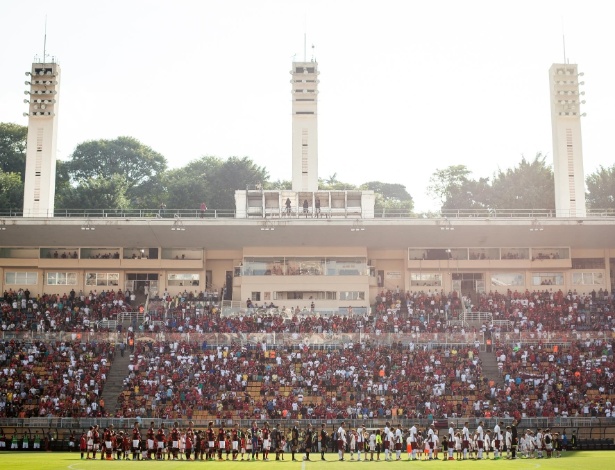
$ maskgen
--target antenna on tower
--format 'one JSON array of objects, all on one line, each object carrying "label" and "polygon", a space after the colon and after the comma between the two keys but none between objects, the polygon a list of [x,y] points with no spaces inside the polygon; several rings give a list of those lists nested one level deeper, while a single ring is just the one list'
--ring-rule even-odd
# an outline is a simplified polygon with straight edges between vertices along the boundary
[{"label": "antenna on tower", "polygon": [[563,46],[564,64],[567,64],[566,50],[565,33],[563,16],[561,17],[562,23],[562,34]]},{"label": "antenna on tower", "polygon": [[44,46],[42,60],[43,63],[46,63],[46,37],[47,19],[47,15],[45,16],[44,35]]}]

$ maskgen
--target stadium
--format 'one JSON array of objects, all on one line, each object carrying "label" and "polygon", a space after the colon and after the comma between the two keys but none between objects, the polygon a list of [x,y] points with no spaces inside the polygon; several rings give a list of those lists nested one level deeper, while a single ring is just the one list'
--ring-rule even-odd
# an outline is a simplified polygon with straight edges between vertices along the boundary
[{"label": "stadium", "polygon": [[[100,436],[85,444],[88,455],[112,442],[113,455],[144,446],[147,457],[179,448],[179,432],[185,445],[212,423],[219,437],[197,441],[220,455],[243,439],[265,453],[282,447],[289,453],[330,451],[365,442],[356,429],[383,429],[400,424],[404,438],[391,437],[391,445],[401,444],[413,426],[453,441],[457,431],[469,427],[467,441],[475,441],[481,457],[485,440],[483,430],[489,429],[499,455],[514,451],[538,457],[549,451],[543,435],[553,433],[562,449],[613,449],[613,403],[615,388],[613,349],[615,266],[615,219],[610,211],[585,209],[579,106],[562,101],[560,94],[578,95],[577,66],[554,64],[551,71],[556,210],[446,211],[423,217],[375,212],[372,191],[323,191],[318,188],[317,103],[318,63],[293,62],[293,186],[291,190],[237,189],[235,211],[168,209],[135,210],[61,211],[54,210],[56,99],[47,101],[42,112],[37,94],[59,95],[60,71],[57,63],[32,64],[24,207],[22,213],[0,212],[0,287],[3,293],[0,362],[0,424],[6,448],[79,451],[82,434],[100,427]],[[506,426],[517,428],[529,447],[523,449],[511,440],[506,449]],[[119,436],[128,436],[136,424],[141,433],[125,447]],[[163,433],[163,439],[145,437],[147,428]],[[347,440],[339,423],[346,422]],[[149,455],[149,440],[157,444]]]}]

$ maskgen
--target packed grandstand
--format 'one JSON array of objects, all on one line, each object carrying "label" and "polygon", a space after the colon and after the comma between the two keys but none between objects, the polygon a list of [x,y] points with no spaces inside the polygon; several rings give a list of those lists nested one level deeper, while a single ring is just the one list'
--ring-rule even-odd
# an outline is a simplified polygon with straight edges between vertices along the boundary
[{"label": "packed grandstand", "polygon": [[[0,346],[0,417],[106,417],[221,420],[308,419],[312,420],[425,418],[431,421],[450,418],[612,417],[615,384],[612,341],[614,297],[604,290],[583,294],[546,291],[483,294],[467,309],[490,313],[492,320],[470,327],[462,321],[465,300],[453,293],[433,292],[413,293],[381,292],[372,313],[323,316],[305,309],[254,305],[234,315],[226,315],[215,301],[205,300],[204,293],[169,295],[151,301],[141,323],[113,324],[107,321],[132,308],[129,293],[107,291],[28,298],[22,290],[5,292],[2,307],[3,340]],[[102,398],[110,369],[120,356],[126,361],[117,395],[106,407]],[[484,369],[485,361],[495,364],[487,374]]]}]

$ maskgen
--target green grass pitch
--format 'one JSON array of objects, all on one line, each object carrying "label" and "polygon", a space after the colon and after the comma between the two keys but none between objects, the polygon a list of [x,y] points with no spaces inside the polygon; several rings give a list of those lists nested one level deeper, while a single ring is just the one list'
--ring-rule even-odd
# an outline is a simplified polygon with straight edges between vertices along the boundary
[{"label": "green grass pitch", "polygon": [[402,461],[359,462],[347,460],[339,462],[336,454],[326,454],[327,462],[321,462],[319,454],[311,454],[312,462],[299,461],[295,462],[290,461],[290,454],[285,454],[285,461],[271,460],[267,462],[260,461],[215,461],[211,462],[161,461],[122,461],[81,460],[79,453],[57,452],[7,452],[0,452],[0,464],[2,468],[11,470],[26,469],[44,470],[49,469],[79,470],[106,469],[122,470],[139,468],[172,470],[201,467],[200,468],[227,470],[271,470],[271,468],[305,470],[340,470],[344,467],[357,470],[356,465],[370,469],[385,468],[389,470],[399,470],[411,468],[456,468],[490,470],[512,469],[519,470],[578,470],[584,468],[596,469],[603,468],[613,468],[615,452],[603,451],[589,451],[568,452],[562,458],[538,459],[463,461],[406,461],[404,453]]}]

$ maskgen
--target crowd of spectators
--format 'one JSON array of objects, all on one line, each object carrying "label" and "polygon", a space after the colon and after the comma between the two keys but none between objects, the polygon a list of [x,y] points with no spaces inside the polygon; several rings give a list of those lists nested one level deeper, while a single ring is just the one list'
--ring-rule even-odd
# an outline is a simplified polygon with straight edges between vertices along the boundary
[{"label": "crowd of spectators", "polygon": [[37,341],[29,343],[12,340],[0,342],[0,417],[46,417],[51,416],[74,417],[97,417],[106,415],[104,404],[101,400],[101,394],[113,357],[114,347],[111,343],[51,342],[43,342]]},{"label": "crowd of spectators", "polygon": [[[603,339],[578,340],[584,330],[603,331],[614,329],[614,296],[603,290],[582,294],[558,291],[490,292],[476,296],[470,310],[490,313],[495,321],[470,331],[465,345],[416,344],[407,341],[385,345],[377,340],[380,334],[450,333],[465,330],[458,320],[467,300],[441,291],[411,293],[397,289],[380,291],[370,313],[321,315],[311,309],[254,304],[229,316],[220,310],[218,293],[206,291],[163,296],[151,303],[139,330],[161,334],[137,342],[129,327],[131,342],[130,361],[119,402],[118,416],[175,418],[199,416],[256,419],[279,418],[428,417],[441,418],[473,415],[478,417],[569,416],[612,416],[612,404],[605,398],[615,393],[612,343]],[[114,348],[111,344],[81,343],[77,334],[91,330],[94,324],[129,308],[130,294],[121,290],[32,297],[27,290],[5,292],[1,303],[3,331],[74,332],[74,341],[67,343],[6,341],[0,346],[0,416],[103,416],[99,398]],[[322,334],[364,333],[366,339],[335,346],[308,344],[278,346],[235,344],[210,345],[190,343],[181,332],[246,334],[259,333]],[[481,328],[487,338],[493,339],[501,377],[484,377],[478,350]],[[577,332],[569,346],[541,343],[540,332]],[[531,345],[508,340],[507,332],[537,332],[537,340]],[[167,333],[179,333],[174,340],[162,340]],[[129,341],[123,333],[120,341]]]},{"label": "crowd of spectators", "polygon": [[116,318],[117,314],[131,309],[130,303],[135,300],[130,292],[123,292],[120,288],[116,291],[112,289],[99,292],[95,289],[87,294],[81,292],[77,293],[73,290],[62,295],[56,294],[44,294],[38,297],[32,297],[27,289],[5,291],[0,302],[0,330],[14,332],[25,331],[48,332],[80,332],[98,329],[98,322]]},{"label": "crowd of spectators", "polygon": [[[119,397],[121,406],[117,416],[139,416],[173,418],[184,417],[193,418],[193,413],[206,412],[208,418],[279,419],[316,418],[320,419],[370,417],[465,416],[476,397],[482,397],[486,390],[477,350],[473,347],[438,349],[366,344],[348,344],[338,348],[313,348],[306,346],[270,349],[260,344],[250,348],[237,345],[210,347],[178,342],[153,342],[136,344],[124,385],[125,391]],[[450,401],[454,395],[460,401]]]},{"label": "crowd of spectators", "polygon": [[517,331],[549,332],[564,331],[615,331],[615,297],[606,290],[602,290],[579,294],[575,291],[564,292],[560,290],[547,290],[515,292],[509,290],[505,293],[493,292],[480,294],[476,303],[472,307],[472,311],[492,313],[493,320],[505,320],[498,326],[504,330]]},{"label": "crowd of spectators", "polygon": [[519,410],[526,416],[556,417],[585,416],[615,417],[613,405],[607,397],[615,395],[615,361],[613,355],[613,341],[587,339],[573,342],[569,345],[544,345],[518,346],[502,343],[496,344],[496,356],[501,374],[504,380],[504,385],[497,395],[499,406],[503,409]]}]

